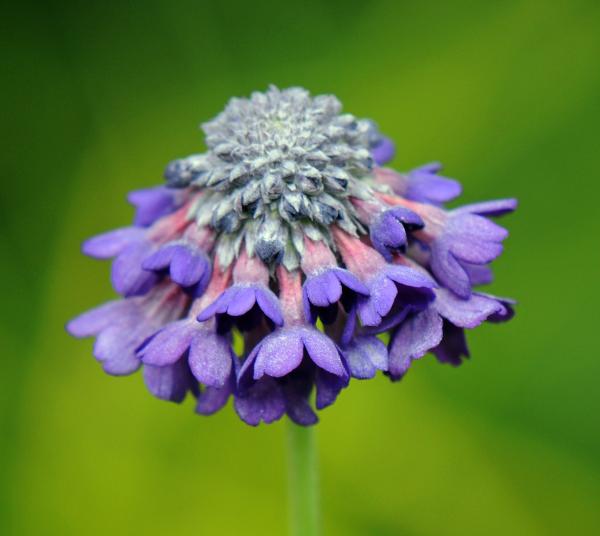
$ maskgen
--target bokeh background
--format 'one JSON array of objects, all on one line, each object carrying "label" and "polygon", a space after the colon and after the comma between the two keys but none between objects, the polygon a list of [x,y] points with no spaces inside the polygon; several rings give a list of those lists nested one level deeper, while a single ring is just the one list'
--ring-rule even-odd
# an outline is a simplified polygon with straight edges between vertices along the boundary
[{"label": "bokeh background", "polygon": [[282,423],[253,429],[239,422],[230,406],[212,419],[195,416],[190,400],[179,407],[149,397],[139,375],[116,379],[104,375],[91,355],[91,343],[68,339],[62,325],[73,315],[113,296],[106,265],[81,257],[78,246],[84,237],[127,223],[133,213],[124,200],[127,191],[160,182],[163,166],[173,158],[203,149],[198,123],[217,114],[231,95],[244,96],[273,82],[279,86],[302,85],[316,93],[335,92],[354,115],[374,118],[397,143],[396,167],[404,170],[432,160],[442,160],[447,175],[463,180],[465,202],[516,195],[521,209],[504,222],[512,232],[503,257],[497,264],[494,292],[519,298],[518,315],[510,324],[485,326],[470,335],[473,359],[458,369],[438,365],[432,357],[418,362],[399,385],[383,379],[353,384],[321,418],[318,434],[324,526],[326,535],[535,535],[600,533],[600,356],[598,350],[599,233],[600,5],[595,1],[416,2],[351,0],[286,2],[90,1],[18,1],[4,6],[0,34],[2,54],[2,189],[0,211],[2,301],[0,383],[0,535],[282,534],[286,531],[285,427]]}]

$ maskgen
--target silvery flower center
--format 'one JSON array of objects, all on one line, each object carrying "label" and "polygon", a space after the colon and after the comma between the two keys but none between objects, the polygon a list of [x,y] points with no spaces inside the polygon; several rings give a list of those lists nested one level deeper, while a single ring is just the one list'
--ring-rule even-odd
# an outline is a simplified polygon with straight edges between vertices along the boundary
[{"label": "silvery flower center", "polygon": [[287,268],[295,268],[302,251],[302,238],[305,233],[315,239],[330,241],[329,227],[334,223],[353,234],[364,230],[348,198],[368,196],[369,189],[361,180],[368,176],[373,166],[369,148],[378,140],[378,134],[372,122],[341,113],[341,104],[335,96],[327,95],[313,97],[303,88],[278,89],[272,86],[266,93],[255,93],[248,99],[234,98],[218,116],[203,125],[208,152],[172,162],[166,169],[166,179],[171,186],[196,188],[206,191],[195,209],[199,225],[210,224],[219,234],[219,257],[224,265],[230,264],[243,241],[250,255],[255,253],[269,264],[283,261]]}]

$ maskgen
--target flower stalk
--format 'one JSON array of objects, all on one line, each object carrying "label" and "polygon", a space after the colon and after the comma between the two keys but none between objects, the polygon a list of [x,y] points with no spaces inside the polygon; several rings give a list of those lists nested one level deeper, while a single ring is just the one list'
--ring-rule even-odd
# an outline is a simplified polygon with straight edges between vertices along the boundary
[{"label": "flower stalk", "polygon": [[289,526],[291,536],[316,536],[320,534],[320,523],[318,473],[314,427],[300,426],[288,419],[287,427],[288,462]]}]

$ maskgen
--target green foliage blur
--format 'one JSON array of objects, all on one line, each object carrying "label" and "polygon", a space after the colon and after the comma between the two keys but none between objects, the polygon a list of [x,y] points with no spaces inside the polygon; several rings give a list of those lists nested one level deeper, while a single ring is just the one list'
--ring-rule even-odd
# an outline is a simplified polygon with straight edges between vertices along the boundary
[{"label": "green foliage blur", "polygon": [[394,167],[404,170],[435,159],[444,162],[446,174],[464,182],[464,202],[518,196],[520,211],[503,221],[511,231],[492,291],[519,299],[518,316],[509,324],[484,326],[469,336],[473,359],[458,369],[440,365],[430,356],[417,363],[403,381],[394,385],[382,377],[368,382],[354,382],[322,416],[317,429],[325,535],[525,535],[600,534],[600,356],[598,350],[599,233],[600,5],[597,1],[418,2],[346,0],[297,2],[89,1],[14,1],[3,8],[0,36],[2,60],[2,190],[0,208],[2,305],[0,379],[0,535],[157,535],[162,534],[277,535],[286,533],[286,461],[283,423],[252,429],[239,421],[230,406],[212,418],[195,417],[191,400],[178,407],[147,395],[140,374],[126,378],[106,377],[91,355],[92,341],[72,341],[62,329],[66,319],[112,297],[107,265],[84,258],[78,250],[82,239],[129,222],[133,212],[123,199],[129,190],[159,183],[167,161],[204,149],[197,125],[220,111],[230,96],[244,96],[269,84],[305,86],[315,93],[335,93],[356,116],[373,118],[398,144]]}]

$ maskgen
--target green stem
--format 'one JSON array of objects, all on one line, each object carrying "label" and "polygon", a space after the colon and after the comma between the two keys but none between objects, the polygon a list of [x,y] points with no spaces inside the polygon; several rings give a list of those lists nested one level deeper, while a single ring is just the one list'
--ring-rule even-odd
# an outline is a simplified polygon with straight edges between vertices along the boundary
[{"label": "green stem", "polygon": [[306,427],[298,426],[289,420],[288,425],[288,447],[290,532],[291,536],[316,536],[320,533],[319,525],[318,473],[315,446],[314,426]]}]

